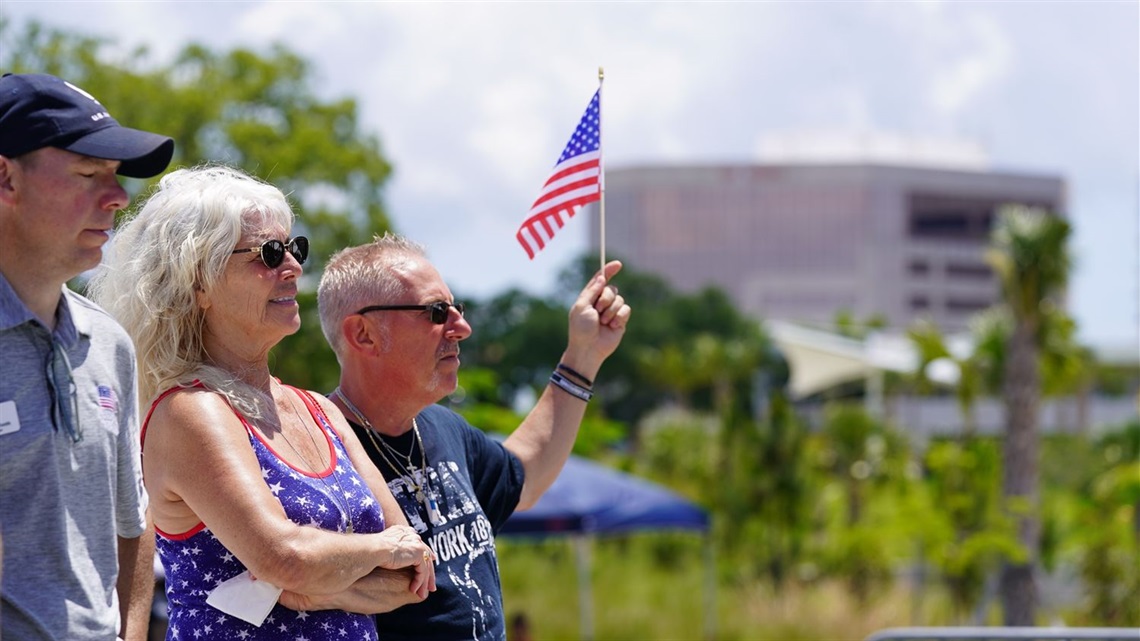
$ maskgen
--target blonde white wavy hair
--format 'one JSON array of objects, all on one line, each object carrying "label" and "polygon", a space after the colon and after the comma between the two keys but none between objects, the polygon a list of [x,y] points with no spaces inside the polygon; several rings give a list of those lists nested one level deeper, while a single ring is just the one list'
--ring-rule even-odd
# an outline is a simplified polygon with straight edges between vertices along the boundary
[{"label": "blonde white wavy hair", "polygon": [[211,364],[203,344],[204,316],[195,292],[216,287],[241,236],[275,224],[289,231],[295,216],[281,190],[233,167],[210,165],[174,171],[163,177],[149,197],[115,232],[104,261],[88,285],[88,294],[124,327],[136,345],[139,374],[139,397],[144,406],[167,388],[187,385],[197,380],[226,397],[237,411],[255,420],[265,413],[266,396],[237,380],[234,375]]}]

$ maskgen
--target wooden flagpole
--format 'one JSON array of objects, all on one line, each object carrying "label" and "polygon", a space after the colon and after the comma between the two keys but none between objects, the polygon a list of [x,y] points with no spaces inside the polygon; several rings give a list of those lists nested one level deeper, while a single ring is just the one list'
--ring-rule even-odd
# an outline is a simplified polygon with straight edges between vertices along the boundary
[{"label": "wooden flagpole", "polygon": [[604,274],[605,263],[605,179],[604,146],[602,136],[604,129],[604,121],[602,117],[603,105],[602,87],[604,79],[604,69],[599,65],[598,75],[599,81],[599,166],[600,175],[599,177],[600,191],[599,209],[600,257],[601,270]]}]

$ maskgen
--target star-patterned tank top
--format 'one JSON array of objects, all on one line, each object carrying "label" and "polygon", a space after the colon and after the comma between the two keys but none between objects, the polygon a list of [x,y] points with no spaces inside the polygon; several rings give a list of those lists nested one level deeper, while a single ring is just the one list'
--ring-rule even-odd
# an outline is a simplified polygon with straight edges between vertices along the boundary
[{"label": "star-patterned tank top", "polygon": [[[278,640],[332,641],[377,640],[377,633],[372,617],[338,610],[295,611],[276,604],[259,627],[214,608],[206,603],[209,593],[221,583],[248,569],[202,523],[189,531],[179,534],[156,531],[157,550],[165,573],[165,589],[169,612],[168,641],[203,641],[211,639],[231,639],[241,641]],[[293,522],[333,531],[346,531],[345,506],[349,509],[353,533],[375,533],[384,530],[383,513],[373,494],[352,465],[342,443],[324,413],[308,393],[286,386],[300,397],[324,435],[331,454],[331,465],[315,476],[284,461],[245,419],[235,412],[245,428],[261,469],[263,479]],[[161,394],[154,402],[142,427],[143,440],[150,417],[159,402],[179,387]]]}]

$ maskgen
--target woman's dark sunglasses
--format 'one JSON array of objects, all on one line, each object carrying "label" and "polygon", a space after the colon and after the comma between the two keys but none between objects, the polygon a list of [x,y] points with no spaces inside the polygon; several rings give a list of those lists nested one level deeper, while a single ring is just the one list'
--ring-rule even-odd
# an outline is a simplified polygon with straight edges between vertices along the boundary
[{"label": "woman's dark sunglasses", "polygon": [[270,240],[257,247],[233,250],[232,254],[252,252],[259,254],[262,261],[268,268],[273,269],[281,265],[287,250],[299,264],[303,264],[307,258],[309,250],[309,240],[303,236],[297,236],[284,243],[278,240]]},{"label": "woman's dark sunglasses", "polygon": [[424,305],[377,305],[364,307],[357,311],[356,314],[363,314],[374,311],[402,310],[405,311],[430,311],[430,319],[433,324],[441,325],[446,323],[449,316],[450,308],[454,307],[459,313],[461,317],[464,313],[465,305],[459,302],[453,303],[438,301],[433,303]]}]

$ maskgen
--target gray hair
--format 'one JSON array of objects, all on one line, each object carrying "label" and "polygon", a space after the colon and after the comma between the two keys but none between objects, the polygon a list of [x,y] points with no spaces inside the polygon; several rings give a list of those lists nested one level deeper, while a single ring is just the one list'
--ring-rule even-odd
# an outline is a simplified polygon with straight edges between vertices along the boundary
[{"label": "gray hair", "polygon": [[166,389],[200,380],[206,387],[223,394],[238,411],[253,419],[260,417],[265,399],[250,386],[237,382],[233,374],[211,365],[203,343],[204,313],[198,304],[197,291],[212,289],[219,282],[232,252],[242,235],[269,224],[291,229],[295,217],[282,191],[233,167],[210,165],[174,171],[163,177],[149,197],[114,234],[106,259],[89,284],[89,295],[117,319],[133,340],[138,354],[140,398],[145,403]]},{"label": "gray hair", "polygon": [[321,326],[327,341],[341,363],[344,347],[340,329],[345,319],[366,305],[392,303],[404,294],[406,287],[392,268],[409,258],[426,258],[426,251],[423,246],[400,235],[386,233],[367,244],[342,249],[329,258],[318,287],[318,304]]}]

